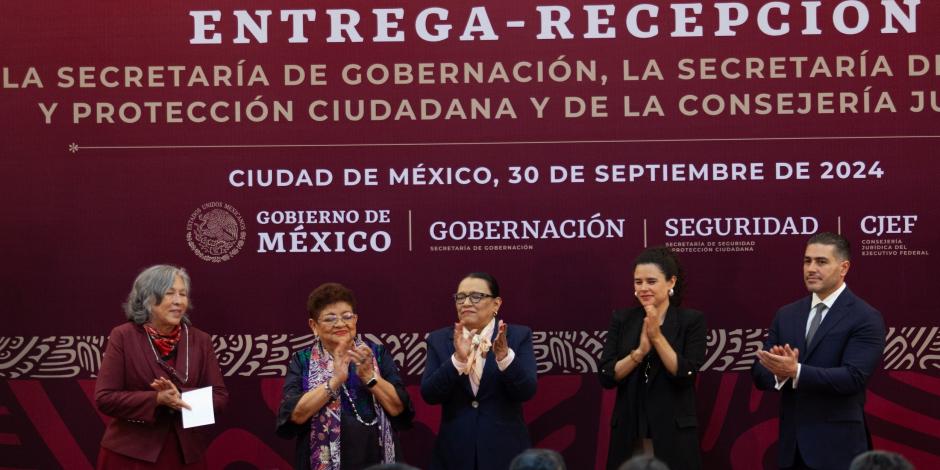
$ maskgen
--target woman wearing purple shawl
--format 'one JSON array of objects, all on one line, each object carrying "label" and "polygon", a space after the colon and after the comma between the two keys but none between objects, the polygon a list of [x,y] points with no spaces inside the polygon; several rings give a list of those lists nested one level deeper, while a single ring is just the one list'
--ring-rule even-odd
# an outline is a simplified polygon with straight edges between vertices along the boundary
[{"label": "woman wearing purple shawl", "polygon": [[392,358],[383,346],[356,338],[357,315],[355,311],[356,302],[352,291],[337,283],[326,283],[316,288],[308,298],[309,325],[315,336],[313,344],[293,354],[283,388],[277,423],[277,434],[283,438],[296,438],[295,468],[299,470],[357,470],[379,463],[391,463],[401,459],[400,447],[395,431],[409,426],[415,412]]}]

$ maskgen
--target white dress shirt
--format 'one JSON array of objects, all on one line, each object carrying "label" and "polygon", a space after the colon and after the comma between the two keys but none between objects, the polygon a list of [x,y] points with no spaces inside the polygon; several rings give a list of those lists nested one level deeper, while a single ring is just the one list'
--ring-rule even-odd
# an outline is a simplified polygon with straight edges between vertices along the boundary
[{"label": "white dress shirt", "polygon": [[[805,325],[804,335],[808,333],[817,306],[821,303],[826,305],[826,308],[821,312],[820,327],[825,319],[830,310],[837,299],[846,288],[848,283],[844,283],[835,291],[824,299],[820,299],[816,293],[812,294],[810,314]],[[796,376],[793,381],[792,385],[793,389],[797,388],[801,370],[801,364],[798,362]],[[778,391],[785,385],[790,378],[788,377],[781,381],[779,377],[775,377],[776,384],[775,387]],[[809,345],[808,343],[805,348],[808,349]]]}]

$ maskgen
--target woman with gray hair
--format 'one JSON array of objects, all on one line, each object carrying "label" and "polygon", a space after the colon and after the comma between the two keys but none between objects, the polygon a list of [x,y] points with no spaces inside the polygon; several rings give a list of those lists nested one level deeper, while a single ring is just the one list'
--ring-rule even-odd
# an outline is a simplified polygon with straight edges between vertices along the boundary
[{"label": "woman with gray hair", "polygon": [[191,326],[187,312],[190,307],[190,278],[183,268],[166,265],[157,265],[146,269],[136,278],[124,308],[127,321],[111,331],[95,388],[95,399],[99,411],[112,417],[102,439],[97,468],[102,469],[154,468],[193,469],[207,468],[203,456],[207,443],[203,427],[183,428],[180,410],[191,407],[181,399],[181,392],[211,386],[214,413],[220,413],[229,399],[209,334]]}]

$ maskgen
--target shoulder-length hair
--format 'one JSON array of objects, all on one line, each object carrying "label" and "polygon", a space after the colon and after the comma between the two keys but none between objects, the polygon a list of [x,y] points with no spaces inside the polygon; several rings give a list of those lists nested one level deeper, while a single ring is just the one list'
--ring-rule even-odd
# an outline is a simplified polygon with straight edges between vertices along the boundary
[{"label": "shoulder-length hair", "polygon": [[[126,302],[123,306],[127,320],[139,324],[144,324],[150,320],[152,307],[162,302],[165,292],[173,286],[176,276],[180,276],[185,286],[187,293],[191,293],[191,286],[189,274],[181,267],[169,265],[154,265],[142,271],[135,280]],[[191,324],[187,313],[183,315],[183,323]],[[194,306],[190,301],[189,310]]]}]

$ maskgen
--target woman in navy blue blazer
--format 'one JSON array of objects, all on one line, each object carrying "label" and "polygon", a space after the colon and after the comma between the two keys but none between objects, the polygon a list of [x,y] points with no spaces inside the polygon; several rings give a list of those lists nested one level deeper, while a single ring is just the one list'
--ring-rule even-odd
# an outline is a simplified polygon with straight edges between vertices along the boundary
[{"label": "woman in navy blue blazer", "polygon": [[507,470],[512,458],[531,446],[527,428],[523,417],[522,404],[534,396],[536,389],[536,368],[530,328],[518,325],[508,325],[496,317],[503,303],[496,280],[487,273],[470,273],[462,279],[454,296],[458,322],[453,325],[432,332],[428,338],[427,362],[421,383],[421,393],[427,404],[441,404],[441,423],[432,457],[431,470]]}]

